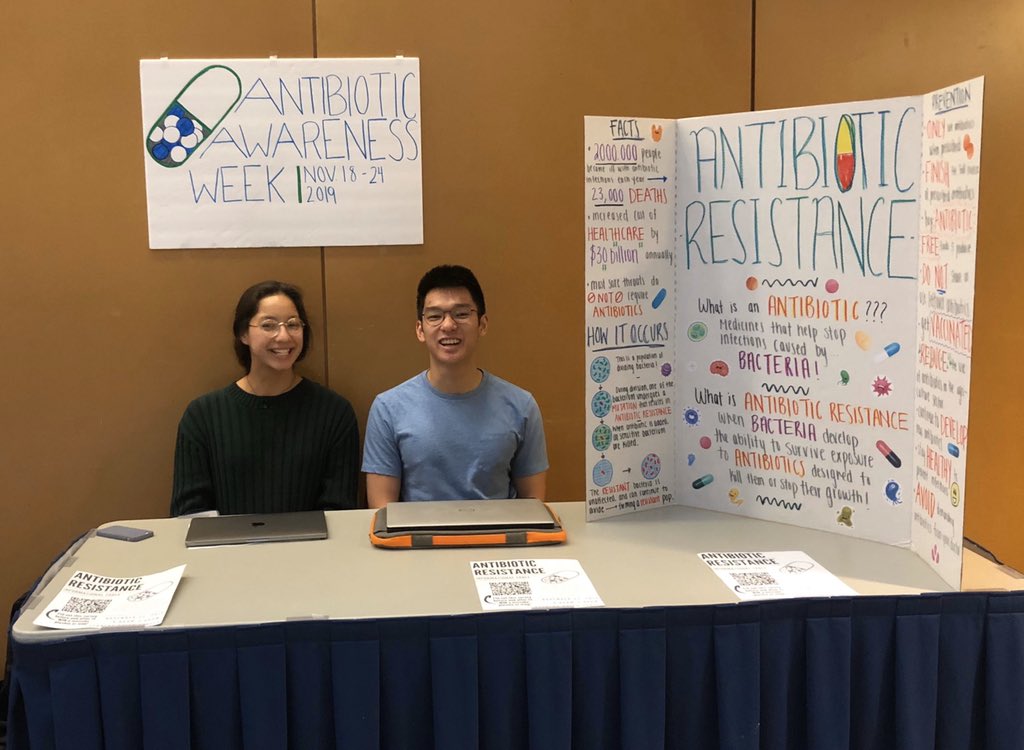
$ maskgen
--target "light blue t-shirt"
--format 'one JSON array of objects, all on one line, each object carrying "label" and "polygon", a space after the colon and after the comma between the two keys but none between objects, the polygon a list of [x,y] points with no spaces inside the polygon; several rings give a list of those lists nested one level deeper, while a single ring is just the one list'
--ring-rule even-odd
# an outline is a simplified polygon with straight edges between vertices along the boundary
[{"label": "light blue t-shirt", "polygon": [[377,396],[372,405],[367,425],[362,468],[364,472],[401,478],[400,500],[407,501],[460,499],[498,499],[516,497],[512,479],[536,474],[548,470],[544,431],[539,407],[530,393],[485,371],[478,388],[463,394],[447,394],[433,388],[424,372]]}]

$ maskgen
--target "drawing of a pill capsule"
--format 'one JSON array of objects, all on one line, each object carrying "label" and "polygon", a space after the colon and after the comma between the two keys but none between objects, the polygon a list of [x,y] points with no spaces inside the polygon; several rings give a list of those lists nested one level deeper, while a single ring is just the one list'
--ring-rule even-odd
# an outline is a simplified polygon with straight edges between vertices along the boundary
[{"label": "drawing of a pill capsule", "polygon": [[239,100],[242,94],[240,77],[232,70],[222,65],[211,65],[198,72],[172,100],[149,130],[146,141],[147,152],[161,166],[173,168],[185,163],[196,150],[201,142],[212,133]]},{"label": "drawing of a pill capsule", "polygon": [[837,183],[841,192],[846,192],[851,188],[856,170],[856,160],[855,127],[852,118],[848,115],[843,115],[837,128],[835,144],[835,175]]},{"label": "drawing of a pill capsule", "polygon": [[884,441],[878,440],[876,443],[876,447],[879,451],[889,462],[894,468],[900,468],[902,464],[901,460],[892,448],[887,445]]},{"label": "drawing of a pill capsule", "polygon": [[700,489],[709,485],[714,481],[713,475],[704,475],[699,478],[693,481],[691,485],[694,489]]},{"label": "drawing of a pill capsule", "polygon": [[884,347],[881,351],[876,354],[874,358],[875,362],[880,363],[893,356],[900,351],[901,347],[899,343],[893,342]]}]

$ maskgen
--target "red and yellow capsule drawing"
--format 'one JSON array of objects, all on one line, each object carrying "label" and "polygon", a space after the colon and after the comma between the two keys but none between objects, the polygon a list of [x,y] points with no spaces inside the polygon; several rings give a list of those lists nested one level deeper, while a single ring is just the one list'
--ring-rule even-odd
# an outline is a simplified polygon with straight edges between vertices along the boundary
[{"label": "red and yellow capsule drawing", "polygon": [[848,115],[842,115],[836,132],[835,149],[835,175],[837,183],[841,192],[846,192],[851,188],[856,170],[855,127],[852,118]]}]

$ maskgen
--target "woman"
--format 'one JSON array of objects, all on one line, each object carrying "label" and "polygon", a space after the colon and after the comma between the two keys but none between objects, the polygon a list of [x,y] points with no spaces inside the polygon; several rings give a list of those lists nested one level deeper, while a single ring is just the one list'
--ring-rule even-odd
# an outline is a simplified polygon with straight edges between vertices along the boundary
[{"label": "woman", "polygon": [[179,424],[176,446],[171,511],[172,516],[215,510],[222,514],[281,512],[356,507],[359,439],[358,427],[352,407],[342,396],[295,373],[295,364],[304,358],[311,342],[311,334],[301,294],[293,285],[269,280],[248,288],[238,301],[233,324],[235,354],[246,373],[234,383],[190,402]]}]

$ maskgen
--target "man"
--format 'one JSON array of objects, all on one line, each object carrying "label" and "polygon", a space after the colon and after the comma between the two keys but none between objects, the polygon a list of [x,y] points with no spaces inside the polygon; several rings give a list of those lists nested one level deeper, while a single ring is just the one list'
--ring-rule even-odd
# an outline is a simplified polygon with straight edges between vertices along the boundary
[{"label": "man", "polygon": [[545,499],[548,463],[540,408],[530,393],[475,366],[476,349],[488,326],[483,292],[473,273],[463,266],[443,265],[429,270],[418,283],[416,336],[426,347],[429,359],[428,370],[377,396],[371,408],[367,426],[362,469],[367,474],[368,505],[373,509],[398,500],[404,501],[528,497]]}]

